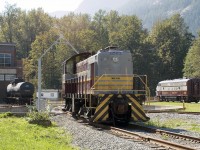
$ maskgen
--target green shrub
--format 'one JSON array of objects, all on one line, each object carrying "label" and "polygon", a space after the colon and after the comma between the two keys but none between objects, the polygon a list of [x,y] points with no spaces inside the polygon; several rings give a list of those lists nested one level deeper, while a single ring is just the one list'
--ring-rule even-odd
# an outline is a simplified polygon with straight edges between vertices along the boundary
[{"label": "green shrub", "polygon": [[51,126],[52,124],[50,120],[49,114],[46,112],[39,112],[34,111],[30,112],[27,114],[28,118],[28,122],[34,124],[36,124],[44,126]]},{"label": "green shrub", "polygon": [[14,115],[10,112],[8,112],[0,114],[0,118],[7,118],[12,116]]}]

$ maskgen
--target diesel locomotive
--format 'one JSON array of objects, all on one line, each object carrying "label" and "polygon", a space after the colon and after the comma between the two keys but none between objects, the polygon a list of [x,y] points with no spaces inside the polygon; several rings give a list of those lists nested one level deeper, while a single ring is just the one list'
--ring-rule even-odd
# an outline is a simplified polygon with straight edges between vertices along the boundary
[{"label": "diesel locomotive", "polygon": [[147,93],[147,79],[146,75],[137,75],[133,74],[133,65],[132,56],[130,51],[117,49],[119,47],[108,47],[98,51],[96,54],[92,55],[86,52],[75,55],[68,59],[64,61],[63,65],[62,88],[62,96],[65,100],[65,106],[63,110],[70,111],[74,114],[90,118],[91,121],[95,122],[120,123],[127,123],[130,121],[145,121],[149,120],[144,111],[142,105],[146,99]]},{"label": "diesel locomotive", "polygon": [[182,101],[184,100],[186,102],[194,102],[198,103],[200,99],[200,79],[196,78],[186,79],[188,78],[179,79],[160,81],[158,84],[156,88],[156,95],[160,101]]},{"label": "diesel locomotive", "polygon": [[19,78],[17,78],[13,80],[7,87],[7,96],[5,100],[7,104],[16,104],[23,105],[28,104],[28,105],[32,104],[33,100],[34,89],[34,85],[32,83],[28,82],[24,82],[24,80]]}]

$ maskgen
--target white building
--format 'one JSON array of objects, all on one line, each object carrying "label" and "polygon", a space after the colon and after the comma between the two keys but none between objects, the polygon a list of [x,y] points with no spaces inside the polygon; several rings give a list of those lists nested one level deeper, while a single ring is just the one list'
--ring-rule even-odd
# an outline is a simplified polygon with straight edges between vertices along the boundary
[{"label": "white building", "polygon": [[[42,89],[41,94],[41,99],[52,100],[59,100],[61,96],[60,95],[60,91],[57,89]],[[38,96],[38,91],[37,93],[37,98]]]}]

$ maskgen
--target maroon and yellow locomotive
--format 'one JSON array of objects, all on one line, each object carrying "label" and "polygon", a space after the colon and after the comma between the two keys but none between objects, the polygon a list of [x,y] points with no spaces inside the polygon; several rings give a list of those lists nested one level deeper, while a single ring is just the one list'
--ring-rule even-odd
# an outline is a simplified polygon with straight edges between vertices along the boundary
[{"label": "maroon and yellow locomotive", "polygon": [[64,63],[64,69],[62,83],[62,95],[65,100],[65,110],[71,111],[76,115],[81,115],[89,117],[93,122],[111,122],[115,124],[117,122],[127,123],[132,120],[135,121],[145,121],[149,120],[145,113],[143,109],[142,104],[145,100],[147,93],[146,89],[147,87],[147,80],[145,75],[133,75],[133,67],[132,56],[130,51],[120,50],[116,47],[108,47],[108,48],[100,50],[94,56],[89,53],[81,53],[74,56],[68,59]]}]

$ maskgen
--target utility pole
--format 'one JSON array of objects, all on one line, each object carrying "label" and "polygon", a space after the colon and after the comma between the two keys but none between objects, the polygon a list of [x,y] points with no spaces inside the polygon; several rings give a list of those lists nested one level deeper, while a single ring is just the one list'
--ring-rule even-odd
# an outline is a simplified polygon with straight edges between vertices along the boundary
[{"label": "utility pole", "polygon": [[[37,106],[38,111],[40,111],[40,107],[41,93],[41,82],[42,82],[41,80],[42,76],[41,69],[42,63],[42,59],[50,49],[52,49],[53,46],[59,43],[63,43],[71,47],[73,50],[74,51],[78,54],[80,53],[74,48],[70,42],[63,37],[63,35],[60,35],[60,36],[49,48],[45,50],[43,54],[38,58],[38,103],[37,101],[38,108]],[[65,40],[63,41],[65,42],[60,42],[61,39]]]}]

